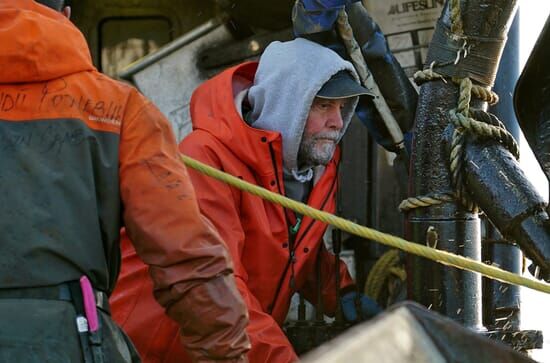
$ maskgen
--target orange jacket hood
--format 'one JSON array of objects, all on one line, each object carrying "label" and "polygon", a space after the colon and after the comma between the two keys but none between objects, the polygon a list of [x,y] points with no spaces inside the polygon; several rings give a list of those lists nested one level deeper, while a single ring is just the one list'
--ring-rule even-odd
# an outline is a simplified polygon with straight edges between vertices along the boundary
[{"label": "orange jacket hood", "polygon": [[261,174],[268,172],[272,169],[272,156],[263,148],[258,148],[259,143],[270,143],[276,153],[280,153],[281,143],[281,136],[278,132],[259,129],[249,126],[242,118],[235,106],[234,98],[238,90],[235,89],[236,84],[241,84],[249,82],[251,86],[259,63],[250,62],[236,66],[225,71],[200,85],[192,95],[190,109],[193,128],[205,131],[211,134],[249,167]]},{"label": "orange jacket hood", "polygon": [[77,72],[94,69],[87,44],[81,32],[62,14],[39,4],[32,0],[1,0],[0,5],[0,83],[17,83],[46,81]]}]

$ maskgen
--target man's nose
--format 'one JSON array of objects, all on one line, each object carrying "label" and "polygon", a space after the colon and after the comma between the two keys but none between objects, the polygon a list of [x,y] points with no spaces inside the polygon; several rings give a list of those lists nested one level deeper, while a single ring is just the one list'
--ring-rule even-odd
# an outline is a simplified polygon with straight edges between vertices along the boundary
[{"label": "man's nose", "polygon": [[344,122],[342,116],[342,114],[340,108],[338,108],[332,111],[330,115],[327,123],[327,127],[339,131],[343,128]]}]

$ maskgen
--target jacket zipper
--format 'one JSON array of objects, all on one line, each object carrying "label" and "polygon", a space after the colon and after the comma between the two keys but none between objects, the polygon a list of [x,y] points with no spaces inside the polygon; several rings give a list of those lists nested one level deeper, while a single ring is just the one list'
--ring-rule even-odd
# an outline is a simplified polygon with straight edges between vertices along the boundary
[{"label": "jacket zipper", "polygon": [[[288,243],[289,253],[289,257],[286,264],[282,274],[279,280],[272,303],[268,307],[268,313],[271,314],[273,310],[275,302],[277,299],[283,284],[285,276],[290,266],[293,265],[295,261],[295,256],[292,247],[295,237],[289,227],[291,224],[287,213],[289,213],[286,208],[283,207],[283,210],[288,231],[287,231],[289,240]],[[277,188],[280,195],[283,195],[280,184],[277,164],[274,151],[271,142],[269,148],[273,169],[274,169]],[[293,281],[293,274],[294,270],[293,266],[292,266],[291,273],[291,281]]]},{"label": "jacket zipper", "polygon": [[[302,237],[297,243],[295,240],[296,236],[301,225],[302,218],[295,218],[296,223],[293,227],[288,217],[287,212],[294,213],[294,212],[283,207],[284,211],[285,219],[289,228],[288,234],[289,240],[288,244],[289,252],[289,257],[278,283],[272,302],[268,307],[268,313],[271,314],[281,290],[284,279],[290,266],[291,269],[291,275],[289,283],[292,290],[295,288],[294,269],[294,264],[296,261],[295,252],[297,247],[312,227],[316,220],[311,220],[309,224],[302,235]],[[276,164],[275,154],[271,144],[269,146],[270,154],[276,177],[276,182],[279,194],[283,195],[280,184],[277,163]],[[320,209],[323,210],[330,197],[333,193],[334,187],[336,186],[337,176],[336,176],[324,200],[321,205]]]}]

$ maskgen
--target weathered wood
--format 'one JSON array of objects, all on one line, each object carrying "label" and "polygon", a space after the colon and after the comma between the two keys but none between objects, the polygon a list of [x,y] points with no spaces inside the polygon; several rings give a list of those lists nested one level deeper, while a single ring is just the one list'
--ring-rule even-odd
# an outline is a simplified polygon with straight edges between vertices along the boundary
[{"label": "weathered wood", "polygon": [[390,308],[387,312],[375,319],[350,329],[338,337],[313,351],[304,357],[302,363],[440,363],[487,363],[491,362],[508,363],[535,363],[530,358],[513,350],[504,344],[493,340],[464,327],[450,319],[426,309],[415,303],[406,302]]},{"label": "weathered wood", "polygon": [[445,363],[446,361],[424,330],[407,308],[403,307],[368,324],[355,327],[344,334],[320,347],[303,359],[303,363],[335,363],[339,362],[354,363],[374,362],[381,363]]}]

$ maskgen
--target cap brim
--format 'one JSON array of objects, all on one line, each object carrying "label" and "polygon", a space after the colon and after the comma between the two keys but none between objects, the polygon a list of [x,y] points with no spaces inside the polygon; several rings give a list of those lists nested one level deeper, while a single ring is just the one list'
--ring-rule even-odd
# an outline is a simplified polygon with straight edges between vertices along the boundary
[{"label": "cap brim", "polygon": [[338,99],[349,98],[359,96],[369,96],[374,97],[374,93],[362,86],[350,76],[351,77],[340,77],[336,79],[331,79],[326,83],[323,86],[316,96],[320,98],[327,99]]}]

